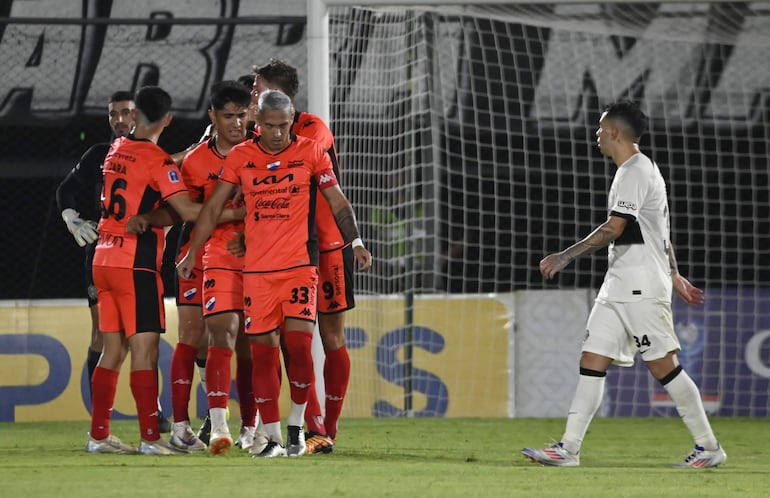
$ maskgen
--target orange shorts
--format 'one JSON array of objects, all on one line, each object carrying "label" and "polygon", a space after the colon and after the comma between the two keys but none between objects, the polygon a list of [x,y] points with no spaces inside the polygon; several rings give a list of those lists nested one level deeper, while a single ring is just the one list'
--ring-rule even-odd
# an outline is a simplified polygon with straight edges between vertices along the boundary
[{"label": "orange shorts", "polygon": [[353,293],[354,255],[353,249],[349,245],[341,248],[319,253],[319,283],[317,313],[330,314],[345,311],[356,307]]},{"label": "orange shorts", "polygon": [[224,312],[243,311],[244,307],[243,278],[244,273],[240,270],[233,270],[221,268],[209,269],[204,272],[203,293],[203,316],[209,316]]},{"label": "orange shorts", "polygon": [[162,299],[163,291],[161,275],[158,271],[98,266],[93,266],[94,282],[98,292],[99,329],[105,333],[113,333],[123,331],[127,338],[139,332],[165,332],[165,312]]},{"label": "orange shorts", "polygon": [[[202,306],[202,300],[203,279],[202,251],[200,251],[197,256],[195,265],[189,279],[183,279],[177,275],[175,279],[176,285],[176,306]],[[180,248],[176,262],[178,263],[187,253],[189,246],[189,241]]]},{"label": "orange shorts", "polygon": [[269,273],[244,273],[244,325],[246,333],[256,335],[270,332],[281,327],[287,317],[314,322],[316,318],[316,290],[318,283],[318,269],[314,266],[304,266],[288,270]]}]

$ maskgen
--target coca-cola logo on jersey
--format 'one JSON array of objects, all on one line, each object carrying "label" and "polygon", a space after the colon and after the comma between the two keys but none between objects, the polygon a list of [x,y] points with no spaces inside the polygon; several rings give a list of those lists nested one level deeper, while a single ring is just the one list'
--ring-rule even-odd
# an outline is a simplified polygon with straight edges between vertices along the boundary
[{"label": "coca-cola logo on jersey", "polygon": [[289,198],[285,197],[279,197],[275,198],[269,199],[261,198],[257,199],[254,204],[256,209],[288,209],[290,206]]}]

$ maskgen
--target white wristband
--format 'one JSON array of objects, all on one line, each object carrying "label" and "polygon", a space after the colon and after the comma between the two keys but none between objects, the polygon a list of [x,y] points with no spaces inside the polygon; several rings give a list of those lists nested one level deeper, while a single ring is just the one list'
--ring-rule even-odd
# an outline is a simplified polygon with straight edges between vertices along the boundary
[{"label": "white wristband", "polygon": [[354,249],[358,247],[364,247],[364,244],[361,238],[359,237],[357,238],[355,238],[351,243],[351,247]]}]

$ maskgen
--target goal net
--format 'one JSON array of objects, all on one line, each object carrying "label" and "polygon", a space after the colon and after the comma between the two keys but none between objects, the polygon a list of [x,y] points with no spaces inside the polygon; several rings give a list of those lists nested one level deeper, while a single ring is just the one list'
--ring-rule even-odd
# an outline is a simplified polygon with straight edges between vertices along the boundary
[{"label": "goal net", "polygon": [[[372,274],[358,276],[360,316],[367,326],[349,330],[349,348],[377,341],[373,368],[387,384],[354,372],[346,409],[383,415],[463,415],[466,406],[519,416],[537,412],[528,407],[540,400],[559,409],[546,413],[563,416],[575,381],[585,318],[606,269],[606,250],[578,260],[548,283],[539,275],[538,262],[545,254],[566,248],[606,219],[607,192],[616,167],[598,153],[594,136],[602,106],[621,97],[639,101],[652,122],[640,148],[658,163],[668,184],[673,239],[682,272],[707,293],[704,307],[689,309],[680,302],[674,305],[676,327],[682,343],[681,362],[700,386],[709,411],[726,415],[767,415],[770,366],[770,203],[768,197],[770,118],[770,3],[646,3],[437,5],[422,7],[329,7],[330,119],[339,149],[345,191],[356,206],[366,239],[376,259]],[[606,415],[674,414],[671,403],[642,365],[612,370],[602,412]],[[377,400],[371,407],[355,405],[364,391]],[[445,375],[462,387],[448,393]],[[513,358],[498,361],[501,351],[513,348]],[[499,324],[511,325],[508,335],[494,332]],[[522,322],[533,332],[528,339],[519,333]]]}]

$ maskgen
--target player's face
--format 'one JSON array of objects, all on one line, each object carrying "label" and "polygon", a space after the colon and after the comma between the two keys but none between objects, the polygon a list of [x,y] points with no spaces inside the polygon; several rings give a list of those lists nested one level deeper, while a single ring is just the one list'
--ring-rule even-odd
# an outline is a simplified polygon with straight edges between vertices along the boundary
[{"label": "player's face", "polygon": [[261,134],[260,142],[266,151],[273,153],[279,152],[288,146],[290,138],[290,131],[293,120],[293,116],[289,111],[263,110],[257,114],[257,122],[260,128]]},{"label": "player's face", "polygon": [[246,128],[247,108],[239,105],[233,102],[229,102],[220,110],[213,110],[209,111],[209,115],[214,126],[217,131],[218,140],[222,140],[230,145],[236,145],[244,140],[246,133]]},{"label": "player's face", "polygon": [[271,85],[268,81],[261,77],[257,75],[255,78],[251,93],[252,99],[252,104],[257,104],[260,94],[267,90],[278,89]]},{"label": "player's face", "polygon": [[601,116],[599,122],[599,126],[596,132],[597,144],[599,148],[603,155],[607,156],[611,155],[608,149],[610,142],[610,134],[608,130],[609,124],[606,118],[606,111]]},{"label": "player's face", "polygon": [[120,101],[108,103],[109,120],[110,126],[115,137],[122,137],[128,135],[133,129],[135,124],[130,113],[135,107],[134,102],[130,100]]}]

